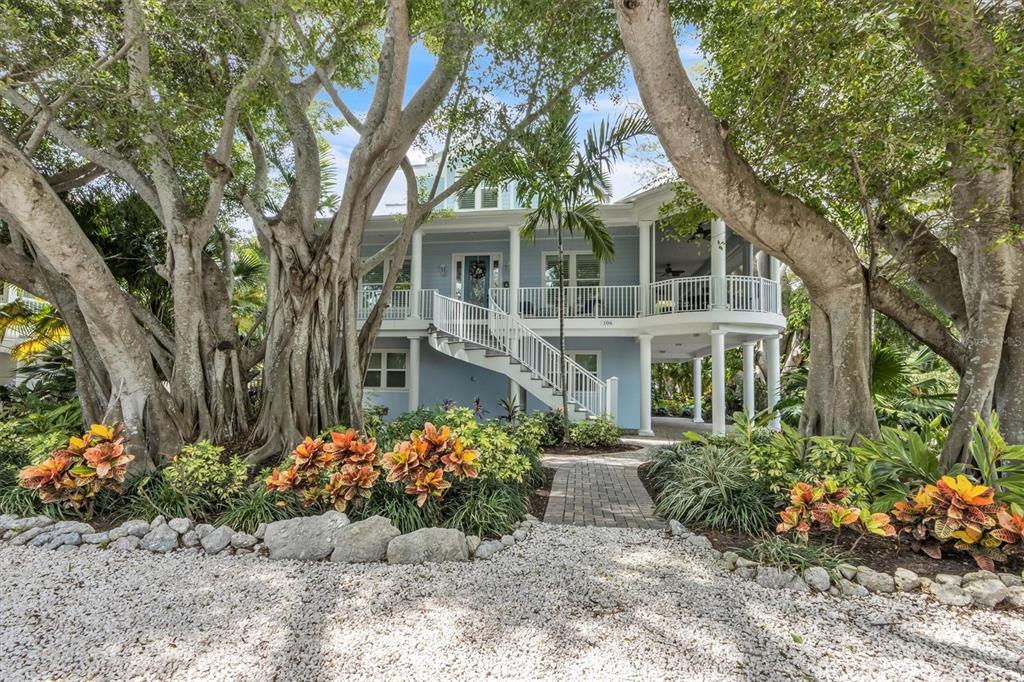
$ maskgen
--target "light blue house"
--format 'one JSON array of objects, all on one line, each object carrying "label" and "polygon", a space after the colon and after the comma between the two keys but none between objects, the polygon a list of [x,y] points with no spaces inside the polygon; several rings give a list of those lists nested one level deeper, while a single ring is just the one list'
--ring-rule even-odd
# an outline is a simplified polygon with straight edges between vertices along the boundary
[{"label": "light blue house", "polygon": [[[786,322],[781,314],[778,264],[730,231],[722,221],[713,221],[688,240],[677,240],[659,230],[659,207],[670,198],[671,189],[659,187],[601,207],[601,215],[614,237],[614,261],[598,263],[583,239],[566,240],[568,288],[566,298],[567,347],[571,361],[568,388],[573,420],[607,414],[621,427],[649,435],[651,431],[651,368],[653,363],[691,361],[698,370],[704,356],[712,357],[712,430],[722,432],[725,427],[725,349],[743,347],[745,409],[752,414],[754,402],[754,344],[762,343],[767,363],[768,405],[775,405],[779,390],[779,334]],[[500,413],[499,401],[510,396],[529,410],[561,406],[557,343],[558,301],[555,236],[539,231],[534,242],[522,239],[519,232],[525,210],[516,206],[512,189],[480,187],[449,200],[450,216],[433,220],[416,232],[397,288],[393,293],[366,379],[366,403],[386,406],[391,416],[419,406],[451,401],[461,405],[479,404],[493,416]],[[392,240],[399,228],[392,217],[374,217],[366,233],[365,256]],[[385,272],[380,267],[364,278],[359,314],[364,317],[376,299]],[[426,177],[437,171],[429,164],[416,169]],[[695,371],[695,394],[700,396],[700,371]],[[694,420],[702,420],[702,406],[697,403]]]}]

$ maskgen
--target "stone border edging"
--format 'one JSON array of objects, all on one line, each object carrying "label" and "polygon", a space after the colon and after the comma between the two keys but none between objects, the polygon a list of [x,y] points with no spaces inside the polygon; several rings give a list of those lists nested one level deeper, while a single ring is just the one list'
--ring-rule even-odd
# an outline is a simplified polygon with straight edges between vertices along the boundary
[{"label": "stone border edging", "polygon": [[692,547],[710,552],[722,567],[738,577],[751,580],[764,587],[807,593],[821,593],[839,597],[856,597],[876,594],[921,592],[943,604],[953,606],[970,606],[989,609],[1001,604],[1024,610],[1024,575],[978,571],[963,576],[939,574],[932,579],[898,567],[893,576],[864,566],[840,565],[834,575],[822,567],[811,567],[798,574],[795,570],[762,565],[730,551],[722,553],[715,549],[707,537],[689,531],[675,519],[669,521],[670,534]]},{"label": "stone border edging", "polygon": [[352,523],[345,514],[330,511],[318,516],[297,517],[260,525],[253,534],[236,531],[229,527],[195,523],[187,518],[166,519],[159,515],[150,522],[139,519],[128,520],[107,531],[96,531],[89,523],[73,520],[55,521],[45,516],[23,517],[0,515],[0,542],[16,546],[32,546],[60,552],[113,550],[118,551],[144,550],[160,554],[180,552],[241,556],[285,560],[328,560],[338,563],[362,563],[383,562],[399,564],[453,561],[486,560],[526,539],[539,521],[529,514],[508,534],[499,539],[482,541],[479,537],[465,535],[457,529],[427,528],[403,534],[387,519],[377,516]]}]

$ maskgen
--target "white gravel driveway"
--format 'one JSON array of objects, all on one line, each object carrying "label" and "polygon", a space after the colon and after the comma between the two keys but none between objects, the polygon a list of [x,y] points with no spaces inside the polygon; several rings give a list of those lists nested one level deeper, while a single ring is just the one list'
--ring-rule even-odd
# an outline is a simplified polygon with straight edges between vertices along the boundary
[{"label": "white gravel driveway", "polygon": [[529,540],[489,561],[417,567],[376,565],[359,568],[238,558],[77,550],[66,554],[20,547],[0,547],[0,681],[49,679],[314,680],[357,676],[364,679],[477,680],[482,678],[906,680],[1024,679],[1024,618],[1004,612],[966,611],[930,604],[918,595],[844,600],[772,591],[722,573],[709,559],[653,531],[539,525]]}]

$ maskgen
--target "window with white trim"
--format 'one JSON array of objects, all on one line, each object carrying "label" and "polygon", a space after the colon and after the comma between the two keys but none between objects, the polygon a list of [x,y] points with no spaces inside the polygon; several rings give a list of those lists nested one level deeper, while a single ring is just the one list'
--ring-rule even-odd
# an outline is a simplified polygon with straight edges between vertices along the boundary
[{"label": "window with white trim", "polygon": [[498,208],[498,201],[499,197],[497,188],[488,186],[482,186],[480,190],[481,199],[480,206],[483,209],[494,209]]},{"label": "window with white trim", "polygon": [[458,195],[457,205],[459,210],[472,210],[476,208],[476,192],[472,189],[462,190]]},{"label": "window with white trim", "polygon": [[[562,262],[567,286],[601,286],[603,278],[603,265],[592,252],[581,251],[564,253]],[[543,271],[544,285],[550,287],[558,287],[558,254],[553,252],[543,254]]]},{"label": "window with white trim", "polygon": [[[390,270],[390,260],[385,260],[366,273],[363,277],[362,282],[363,288],[379,290],[383,287],[386,272]],[[395,290],[404,290],[410,288],[411,278],[411,260],[407,258],[403,262],[402,269],[398,276],[395,286]]]},{"label": "window with white trim", "polygon": [[368,367],[364,381],[364,387],[375,389],[405,389],[407,385],[407,351],[375,351],[370,354]]}]

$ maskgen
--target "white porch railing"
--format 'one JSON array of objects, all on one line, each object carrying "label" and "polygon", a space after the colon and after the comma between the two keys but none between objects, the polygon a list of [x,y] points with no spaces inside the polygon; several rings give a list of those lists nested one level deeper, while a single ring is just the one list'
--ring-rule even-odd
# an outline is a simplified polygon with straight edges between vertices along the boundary
[{"label": "white porch railing", "polygon": [[685,312],[705,311],[711,309],[711,276],[699,276],[697,277],[677,278],[650,283],[646,315],[658,315]]},{"label": "white porch railing", "polygon": [[[433,321],[438,330],[461,340],[502,353],[517,361],[534,375],[558,390],[563,389],[560,373],[560,352],[556,347],[513,317],[495,307],[487,308],[435,293],[433,307]],[[570,358],[566,358],[569,400],[595,416],[610,414],[613,406],[609,404],[609,385]]]},{"label": "white porch railing", "polygon": [[[638,285],[617,285],[613,286],[565,286],[565,317],[570,319],[591,318],[631,318],[636,316],[639,308],[639,293],[640,289]],[[548,318],[557,318],[560,300],[560,291],[558,287],[544,286],[542,287],[523,287],[519,289],[519,305],[520,317],[527,319]],[[502,310],[509,313],[509,289],[490,289],[491,300]]]},{"label": "white porch railing", "polygon": [[[409,318],[411,311],[410,304],[411,292],[407,290],[392,290],[388,306],[384,312],[383,320],[403,320]],[[357,320],[366,320],[378,300],[381,292],[378,288],[365,286],[360,288],[357,299]]]},{"label": "white porch railing", "polygon": [[758,277],[746,276],[730,276],[726,278],[727,298],[730,309],[737,311],[755,312],[778,313],[778,283],[772,280]]}]

